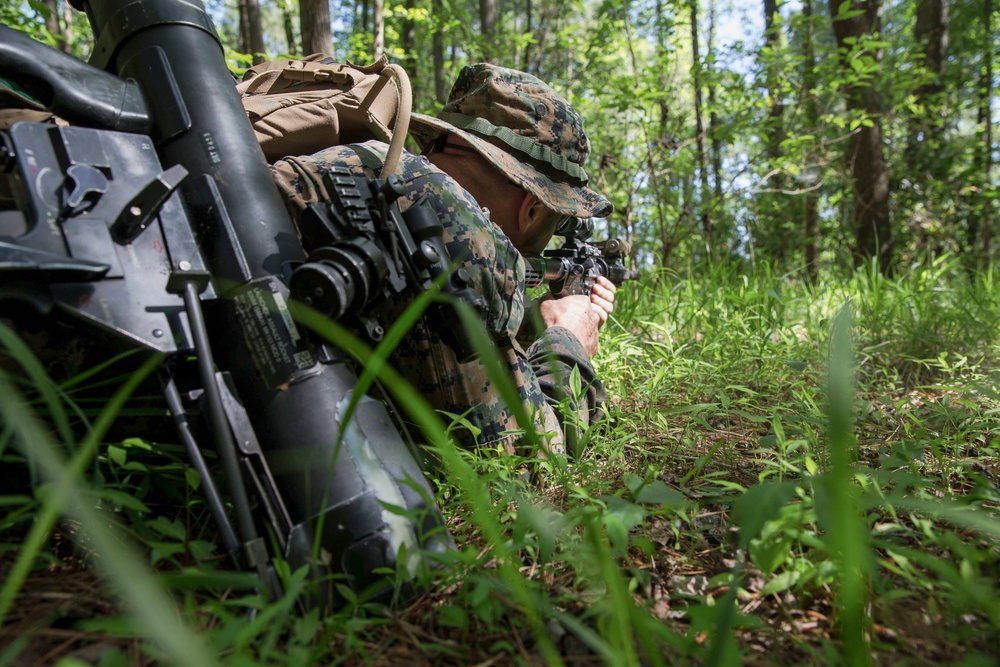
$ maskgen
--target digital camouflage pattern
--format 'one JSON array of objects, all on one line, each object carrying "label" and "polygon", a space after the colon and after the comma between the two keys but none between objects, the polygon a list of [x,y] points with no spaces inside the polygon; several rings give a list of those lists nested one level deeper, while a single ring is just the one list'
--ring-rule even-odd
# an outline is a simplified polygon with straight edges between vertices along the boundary
[{"label": "digital camouflage pattern", "polygon": [[[406,183],[407,193],[399,202],[402,211],[425,195],[443,222],[445,242],[452,257],[461,258],[472,288],[485,299],[483,321],[513,377],[526,412],[534,418],[533,429],[546,440],[551,451],[560,451],[575,439],[574,427],[564,433],[557,415],[563,405],[562,414],[571,425],[589,423],[603,399],[603,392],[585,351],[576,336],[563,328],[550,328],[526,351],[514,340],[525,314],[524,261],[500,228],[490,221],[473,198],[454,180],[423,157],[404,153],[397,173]],[[459,443],[514,452],[522,439],[521,429],[478,360],[461,365],[430,323],[421,319],[394,353],[392,364],[437,409],[463,418],[471,428],[458,428],[454,433]],[[347,166],[353,173],[372,179],[380,172],[387,145],[373,140],[364,144],[332,147],[310,156],[289,158],[276,162],[272,169],[283,198],[296,221],[309,203],[329,199],[322,178],[329,166]],[[585,391],[581,402],[574,400],[570,387],[571,371],[577,366]]]},{"label": "digital camouflage pattern", "polygon": [[584,131],[583,120],[567,101],[541,80],[527,73],[486,63],[479,63],[463,67],[452,89],[449,100],[437,117],[415,114],[411,118],[410,133],[425,146],[444,132],[461,137],[512,180],[558,213],[580,217],[605,217],[613,211],[613,206],[606,198],[587,187],[589,179],[583,167],[590,151],[590,143]]}]

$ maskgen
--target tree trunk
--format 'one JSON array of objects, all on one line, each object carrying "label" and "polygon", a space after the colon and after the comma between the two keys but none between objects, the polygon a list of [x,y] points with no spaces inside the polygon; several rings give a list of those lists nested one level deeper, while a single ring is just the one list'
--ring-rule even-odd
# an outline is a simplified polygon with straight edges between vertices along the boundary
[{"label": "tree trunk", "polygon": [[[814,40],[815,25],[812,16],[812,0],[803,0],[803,11],[806,27],[803,45],[803,93],[805,97],[805,109],[807,128],[819,128],[819,108],[815,90],[817,82]],[[818,175],[817,184],[809,184],[805,197],[803,233],[804,256],[806,273],[811,284],[817,285],[819,273],[819,245],[820,239],[818,209]],[[809,156],[809,165],[815,165],[819,160],[813,149]]]},{"label": "tree trunk", "polygon": [[316,53],[332,53],[333,49],[330,14],[328,0],[300,0],[300,29],[302,37],[302,53],[307,56]]},{"label": "tree trunk", "polygon": [[[711,137],[711,148],[712,170],[714,193],[711,209],[714,215],[723,210],[722,169],[722,153],[721,128],[717,112],[716,91],[716,78],[713,74],[708,87],[709,103],[709,133]],[[706,56],[711,61],[714,46],[715,20],[715,0],[709,0],[709,33]]]},{"label": "tree trunk", "polygon": [[46,19],[46,28],[55,41],[58,49],[66,53],[70,52],[69,42],[67,36],[68,31],[61,26],[59,9],[57,0],[45,0],[44,4],[47,10]]},{"label": "tree trunk", "polygon": [[[881,272],[888,273],[892,270],[893,241],[888,204],[888,174],[884,158],[881,119],[881,96],[874,79],[859,80],[849,61],[848,55],[856,43],[880,29],[880,8],[878,0],[852,0],[850,10],[863,10],[858,15],[847,18],[838,18],[840,0],[829,0],[829,9],[840,55],[842,69],[850,81],[846,89],[846,108],[850,117],[863,116],[865,121],[852,134],[849,142],[847,160],[853,181],[854,208],[852,217],[855,242],[854,253],[855,266],[859,266],[876,257]],[[881,49],[867,54],[877,62],[881,62]]]},{"label": "tree trunk", "polygon": [[[532,32],[533,28],[532,24],[533,18],[533,9],[532,0],[525,0],[525,17],[524,32]],[[529,44],[525,44],[522,54],[521,61],[521,69],[527,72],[531,62],[531,49]]]},{"label": "tree trunk", "polygon": [[291,0],[282,0],[281,5],[281,10],[283,27],[286,43],[287,53],[292,56],[298,55],[298,44],[295,33]]},{"label": "tree trunk", "polygon": [[932,78],[917,87],[914,93],[917,104],[921,111],[911,115],[906,160],[909,177],[917,181],[922,193],[928,193],[929,181],[935,180],[941,176],[942,161],[938,157],[946,116],[944,76],[947,62],[948,34],[947,26],[948,14],[948,0],[920,0],[914,29],[914,38],[923,56],[922,68],[917,69]]},{"label": "tree trunk", "polygon": [[993,0],[983,0],[983,24],[985,37],[982,50],[983,64],[980,69],[979,90],[978,126],[980,137],[980,145],[977,157],[978,169],[982,179],[982,186],[977,189],[980,205],[979,211],[973,213],[973,217],[978,213],[981,219],[982,239],[982,257],[985,262],[989,262],[992,256],[991,249],[993,232],[994,208],[993,200],[989,196],[993,188],[993,138],[991,108],[993,100],[993,61],[995,50],[995,41],[992,20],[993,16]]},{"label": "tree trunk", "polygon": [[692,77],[694,92],[697,149],[701,188],[700,195],[700,219],[706,247],[711,255],[715,255],[712,223],[709,210],[708,201],[710,194],[707,141],[703,115],[702,82],[703,77],[699,50],[698,29],[698,0],[690,0],[692,52]]},{"label": "tree trunk", "polygon": [[[657,34],[656,52],[657,56],[657,66],[660,72],[659,79],[662,88],[665,92],[670,85],[670,80],[665,66],[669,58],[667,47],[670,37],[663,5],[666,0],[656,0],[655,7],[655,22]],[[674,137],[670,136],[669,125],[671,115],[669,95],[658,96],[659,118],[659,142],[664,146],[674,148],[675,142]]]},{"label": "tree trunk", "polygon": [[418,67],[419,60],[417,52],[416,39],[416,24],[414,19],[412,18],[416,4],[416,0],[406,0],[405,6],[407,11],[407,17],[403,20],[401,40],[404,51],[404,66],[410,78],[412,91],[414,108],[419,108],[420,77]]},{"label": "tree trunk", "polygon": [[237,48],[240,53],[247,54],[251,53],[250,46],[249,25],[248,8],[245,0],[238,0],[237,4],[238,22],[238,41]]},{"label": "tree trunk", "polygon": [[496,43],[496,33],[497,7],[496,0],[480,0],[479,5],[482,41],[483,45],[483,61],[488,62],[495,63]]},{"label": "tree trunk", "polygon": [[246,33],[247,40],[245,52],[252,54],[252,60],[254,64],[262,63],[267,59],[258,0],[240,0],[241,10],[241,20],[246,19]]},{"label": "tree trunk", "polygon": [[[667,197],[672,196],[663,192],[658,171],[660,162],[658,155],[661,144],[651,140],[647,126],[643,124],[642,131],[646,149],[646,169],[653,192],[658,229],[661,245],[661,265],[666,267],[671,252],[674,246],[674,238],[678,223],[675,219],[672,229],[667,223],[667,217],[664,212]],[[626,32],[626,41],[634,84],[637,90],[641,87],[640,72],[635,52],[629,17],[630,8],[627,0],[623,0],[622,14]],[[658,51],[666,43],[667,37],[662,30],[662,14],[657,13],[657,25]],[[631,226],[632,205],[630,193],[628,217]],[[671,188],[665,188],[668,194]]]},{"label": "tree trunk", "polygon": [[[445,53],[443,23],[437,22],[435,28],[432,39],[432,52],[434,70],[435,98],[439,104],[445,104],[449,93],[449,83],[445,68]],[[442,16],[443,8],[442,0],[431,0],[432,14],[439,22]]]},{"label": "tree trunk", "polygon": [[782,34],[780,25],[779,4],[776,0],[764,0],[765,34],[764,32],[765,43],[768,50],[765,66],[766,72],[766,84],[770,98],[770,107],[768,117],[768,155],[773,162],[780,158],[781,152],[780,144],[784,137],[783,119],[784,109],[780,82],[781,74],[781,68],[778,51],[782,44]]},{"label": "tree trunk", "polygon": [[766,138],[765,151],[766,170],[769,175],[765,190],[760,199],[760,222],[762,230],[766,229],[767,247],[773,252],[775,263],[784,266],[791,245],[787,239],[792,230],[788,224],[792,217],[787,215],[787,197],[783,193],[787,185],[782,160],[783,154],[782,143],[785,139],[783,94],[781,81],[782,75],[782,47],[784,42],[779,11],[781,6],[778,0],[763,0],[764,26],[764,48],[761,54],[769,100],[768,116],[765,125]]},{"label": "tree trunk", "polygon": [[372,21],[373,29],[373,56],[376,60],[382,56],[384,52],[384,37],[385,27],[383,14],[384,6],[384,0],[374,0]]},{"label": "tree trunk", "polygon": [[542,60],[548,55],[545,48],[549,25],[553,20],[559,8],[557,3],[551,2],[543,5],[542,14],[538,22],[538,29],[536,35],[536,43],[535,52],[529,67],[524,70],[540,76]]},{"label": "tree trunk", "polygon": [[370,11],[370,0],[361,0],[359,7],[359,11],[360,27],[356,23],[353,30],[366,33],[370,33],[369,15]]}]

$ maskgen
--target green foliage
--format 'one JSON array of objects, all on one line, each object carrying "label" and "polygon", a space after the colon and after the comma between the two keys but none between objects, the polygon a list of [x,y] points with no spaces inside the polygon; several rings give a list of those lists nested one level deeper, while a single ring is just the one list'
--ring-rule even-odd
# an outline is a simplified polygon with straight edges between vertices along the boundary
[{"label": "green foliage", "polygon": [[[497,30],[490,36],[481,35],[478,3],[436,0],[384,3],[386,54],[409,68],[417,111],[434,113],[440,106],[435,94],[435,34],[439,37],[442,78],[450,84],[462,66],[492,54],[498,63],[529,71],[550,82],[584,113],[592,145],[591,178],[617,207],[607,224],[609,232],[631,239],[639,265],[680,265],[707,257],[702,214],[713,230],[712,251],[742,259],[764,259],[784,271],[803,267],[807,247],[818,246],[820,267],[841,276],[852,270],[851,181],[844,150],[852,134],[879,122],[883,131],[898,268],[949,253],[978,266],[990,259],[996,219],[995,173],[986,162],[985,127],[978,115],[989,97],[981,77],[989,62],[997,72],[995,35],[986,34],[982,3],[959,3],[951,8],[947,26],[949,38],[943,73],[931,70],[922,40],[915,34],[918,2],[883,3],[881,31],[836,45],[827,3],[812,2],[809,17],[802,3],[783,4],[769,43],[757,4],[699,2],[700,62],[692,61],[690,4],[648,0],[563,0],[553,3],[497,3]],[[68,39],[70,52],[84,57],[89,53],[87,24],[78,12],[68,26],[63,18],[64,0],[57,2],[61,34],[49,34],[45,2],[0,2],[0,17],[7,23],[55,46]],[[362,63],[372,61],[372,22],[370,2],[334,7],[334,56]],[[260,4],[267,54],[272,58],[297,52],[297,3],[284,1]],[[251,59],[239,52],[237,4],[211,0],[207,3],[235,72],[247,68]],[[691,72],[702,77],[703,111],[711,169],[708,192],[702,192]],[[883,98],[879,112],[847,111],[844,94],[871,85]],[[806,207],[817,208],[816,231],[805,231]],[[859,14],[852,3],[841,3],[837,21]]]},{"label": "green foliage", "polygon": [[[995,551],[1000,534],[997,477],[1000,390],[985,370],[997,357],[992,338],[982,339],[1000,296],[990,275],[970,275],[953,260],[893,281],[863,270],[849,284],[809,287],[763,268],[746,273],[729,263],[700,268],[685,276],[662,273],[623,291],[597,361],[613,399],[608,425],[588,435],[586,450],[570,464],[455,450],[442,422],[371,357],[367,365],[422,427],[441,465],[433,485],[459,549],[438,557],[444,569],[424,571],[430,593],[396,615],[350,594],[346,607],[325,617],[293,610],[306,573],[278,565],[286,593],[279,601],[264,601],[245,577],[222,570],[195,476],[187,472],[177,449],[133,437],[99,445],[96,465],[78,466],[87,488],[76,486],[84,514],[61,504],[92,533],[93,507],[128,532],[160,575],[132,574],[169,587],[184,622],[198,628],[210,655],[242,664],[376,663],[408,650],[466,664],[500,653],[527,663],[535,654],[551,665],[586,654],[608,664],[730,663],[770,645],[778,662],[808,662],[920,659],[945,651],[956,657],[989,655],[1000,631]],[[61,496],[48,484],[31,495],[4,495],[3,544],[29,564],[50,564],[44,540],[21,540],[27,516],[44,525]],[[148,637],[170,655],[181,655],[133,595],[126,622],[91,623],[89,632]],[[7,436],[26,432],[5,391],[4,416]],[[100,540],[88,544],[95,564],[122,567]],[[926,332],[943,326],[956,333],[928,356]],[[61,402],[38,373],[24,387],[34,395]],[[6,577],[4,601],[20,587],[21,575]],[[923,368],[918,386],[903,381],[914,363]],[[94,444],[115,405],[94,420]],[[47,463],[39,469],[45,479],[67,478]],[[354,349],[338,332],[329,330],[339,345]]]},{"label": "green foliage", "polygon": [[[973,227],[994,209],[978,123],[979,74],[996,54],[974,2],[955,5],[943,99],[949,113],[924,154],[907,152],[912,123],[932,118],[938,100],[922,97],[919,87],[932,81],[912,32],[915,2],[888,5],[882,33],[845,44],[849,70],[840,69],[825,5],[808,17],[790,5],[780,26],[787,39],[761,50],[762,35],[715,45],[692,63],[688,4],[602,1],[534,3],[530,22],[520,2],[502,5],[495,44],[484,44],[473,3],[444,2],[439,14],[425,1],[386,6],[388,49],[394,60],[415,59],[418,110],[433,111],[431,36],[443,31],[447,80],[491,46],[501,62],[537,73],[570,98],[586,118],[593,150],[588,172],[617,207],[605,230],[635,242],[637,263],[649,269],[643,284],[622,291],[597,360],[612,398],[607,424],[587,434],[580,457],[546,462],[455,450],[448,437],[452,416],[435,414],[382,363],[388,351],[356,347],[334,326],[314,325],[366,363],[365,383],[379,378],[422,429],[441,465],[432,482],[459,549],[440,557],[442,570],[421,572],[431,591],[412,607],[392,613],[357,596],[328,617],[293,610],[306,574],[277,565],[286,594],[276,602],[263,599],[248,576],[227,572],[199,486],[176,445],[104,432],[123,404],[79,401],[75,390],[103,382],[131,389],[140,379],[115,377],[112,362],[56,385],[13,336],[2,336],[16,371],[4,371],[0,446],[3,465],[24,477],[0,495],[0,548],[5,559],[0,609],[9,613],[30,578],[65,567],[52,530],[70,532],[123,601],[120,616],[74,626],[99,637],[139,637],[140,650],[157,662],[259,664],[393,663],[405,658],[473,665],[502,655],[505,662],[572,662],[575,656],[609,664],[734,663],[765,651],[770,661],[787,663],[910,662],[995,660],[1000,631],[997,558],[1000,389],[994,375],[1000,287],[991,269],[967,270]],[[841,151],[851,134],[877,118],[843,111],[844,90],[871,82],[880,89],[896,229],[903,240],[898,273],[887,278],[871,265],[849,275],[851,194]],[[715,95],[704,105],[721,158],[723,199],[708,209],[730,259],[709,263],[697,215],[708,193],[701,192],[690,71],[696,66]],[[367,62],[371,43],[359,6],[341,8],[335,55]],[[821,280],[812,286],[802,274],[802,217],[809,196],[818,198]],[[2,3],[0,19],[49,43],[42,2]],[[212,5],[234,71],[249,64],[234,48],[232,6]],[[13,662],[30,641],[4,638],[0,662]],[[416,24],[415,48],[404,52],[400,38],[407,19]],[[101,664],[123,664],[129,653],[108,650]],[[269,51],[289,51],[271,25]],[[709,34],[707,5],[702,2],[701,34]],[[770,116],[777,101],[783,108],[778,126]],[[804,54],[811,33],[813,60]]]}]

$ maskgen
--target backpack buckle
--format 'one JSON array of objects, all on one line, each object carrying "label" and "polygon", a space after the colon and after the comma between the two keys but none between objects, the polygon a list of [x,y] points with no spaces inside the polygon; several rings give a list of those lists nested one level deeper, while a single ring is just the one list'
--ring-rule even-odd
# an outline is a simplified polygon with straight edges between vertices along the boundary
[{"label": "backpack buckle", "polygon": [[341,70],[332,70],[328,69],[316,70],[304,69],[300,70],[296,69],[286,69],[283,73],[284,78],[299,81],[316,82],[351,83],[352,79],[348,73]]}]

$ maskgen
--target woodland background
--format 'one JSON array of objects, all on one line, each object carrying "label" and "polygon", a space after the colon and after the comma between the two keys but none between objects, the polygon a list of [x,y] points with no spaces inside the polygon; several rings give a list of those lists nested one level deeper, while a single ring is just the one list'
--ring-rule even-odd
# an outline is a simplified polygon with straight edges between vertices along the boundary
[{"label": "woodland background", "polygon": [[[415,109],[431,113],[441,106],[460,67],[482,59],[526,70],[553,84],[582,111],[594,150],[588,168],[595,183],[617,207],[607,224],[613,234],[631,239],[639,265],[667,266],[705,259],[768,260],[781,270],[799,272],[814,283],[823,270],[842,276],[873,257],[884,274],[948,252],[974,266],[990,262],[995,254],[997,148],[994,127],[998,48],[995,0],[750,1],[746,0],[484,0],[326,1],[207,0],[236,70],[260,60],[322,51],[363,64],[383,53],[407,68],[415,90]],[[60,0],[13,2],[0,2],[3,19],[78,55],[87,55],[90,28]]]},{"label": "woodland background", "polygon": [[[1000,342],[1000,276],[992,268],[997,249],[997,12],[993,0],[812,1],[666,0],[320,2],[207,1],[236,73],[258,59],[323,51],[364,64],[382,52],[409,69],[419,111],[436,112],[463,64],[486,59],[527,70],[554,84],[583,114],[592,143],[590,178],[617,206],[598,234],[629,237],[642,278],[622,287],[595,362],[611,397],[608,423],[587,433],[571,466],[551,465],[544,490],[524,483],[522,469],[538,461],[437,449],[449,472],[430,479],[458,547],[425,582],[427,593],[405,608],[389,610],[360,598],[331,614],[294,612],[305,574],[282,571],[285,596],[268,602],[247,575],[231,572],[184,449],[133,426],[161,396],[132,396],[136,366],[115,358],[67,380],[51,380],[26,345],[0,324],[0,664],[354,665],[927,664],[996,665],[1000,659]],[[0,19],[83,58],[90,48],[87,24],[60,0],[0,1]],[[61,451],[74,465],[35,485],[32,465]],[[106,430],[120,415],[131,430],[117,438]],[[45,428],[33,413],[67,428]]]}]

